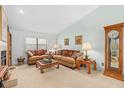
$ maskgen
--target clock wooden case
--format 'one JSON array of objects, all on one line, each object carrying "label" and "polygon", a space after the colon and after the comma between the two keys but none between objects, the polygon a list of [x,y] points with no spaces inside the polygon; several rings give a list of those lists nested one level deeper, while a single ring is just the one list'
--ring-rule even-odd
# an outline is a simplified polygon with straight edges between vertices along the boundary
[{"label": "clock wooden case", "polygon": [[124,23],[119,23],[121,24],[117,24],[104,27],[105,31],[105,68],[104,75],[105,75],[115,78],[119,80],[124,80],[123,75],[123,33]]}]

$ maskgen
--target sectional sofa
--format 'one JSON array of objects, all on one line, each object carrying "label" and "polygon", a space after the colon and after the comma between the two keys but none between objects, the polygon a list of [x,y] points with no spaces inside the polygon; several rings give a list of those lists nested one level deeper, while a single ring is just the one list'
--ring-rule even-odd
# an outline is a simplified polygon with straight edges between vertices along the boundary
[{"label": "sectional sofa", "polygon": [[80,51],[74,50],[60,50],[56,52],[56,55],[53,55],[53,59],[58,60],[60,63],[61,64],[74,69],[75,68],[77,67],[76,59],[83,54],[80,53]]},{"label": "sectional sofa", "polygon": [[[73,68],[73,69],[77,67],[76,59],[82,55],[83,54],[79,52],[81,51],[73,50],[58,50],[58,52],[57,50],[55,54],[52,54],[53,59],[58,61],[59,63],[60,61],[60,65],[61,64],[68,67]],[[46,52],[46,50],[41,49],[43,50],[31,50],[27,52],[27,62],[30,66],[30,64],[35,64],[37,60],[41,60],[46,57],[47,57],[49,53]]]},{"label": "sectional sofa", "polygon": [[43,49],[39,50],[29,50],[26,52],[27,56],[27,63],[30,65],[35,64],[37,60],[41,60],[48,55],[45,55],[45,54],[47,51]]}]

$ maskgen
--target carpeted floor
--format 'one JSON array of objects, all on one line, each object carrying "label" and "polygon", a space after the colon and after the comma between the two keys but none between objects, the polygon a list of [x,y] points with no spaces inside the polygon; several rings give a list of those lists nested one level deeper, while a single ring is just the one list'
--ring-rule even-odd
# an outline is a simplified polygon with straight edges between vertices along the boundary
[{"label": "carpeted floor", "polygon": [[105,76],[101,73],[103,72],[93,71],[92,70],[92,74],[88,74],[86,73],[86,69],[83,69],[79,71],[75,69],[76,70],[73,70],[69,68],[62,66],[61,65],[59,69],[57,69],[53,67],[49,69],[43,70],[46,72],[42,74],[41,74],[39,69],[36,68],[35,65],[31,66],[29,66],[25,64],[26,65],[17,66],[17,75],[18,83],[16,87],[14,88],[90,88],[107,88],[111,87],[113,88],[117,87],[119,88],[124,87],[124,82],[108,77]]}]

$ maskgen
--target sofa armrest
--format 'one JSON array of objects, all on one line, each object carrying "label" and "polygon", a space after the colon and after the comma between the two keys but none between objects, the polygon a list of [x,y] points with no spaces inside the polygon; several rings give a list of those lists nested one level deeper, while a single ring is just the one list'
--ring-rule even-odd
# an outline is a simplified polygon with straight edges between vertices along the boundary
[{"label": "sofa armrest", "polygon": [[83,56],[79,56],[81,57],[77,57],[76,62],[76,66],[78,63],[79,62],[84,60]]},{"label": "sofa armrest", "polygon": [[27,59],[27,64],[29,61],[30,56],[31,57],[26,51]]}]

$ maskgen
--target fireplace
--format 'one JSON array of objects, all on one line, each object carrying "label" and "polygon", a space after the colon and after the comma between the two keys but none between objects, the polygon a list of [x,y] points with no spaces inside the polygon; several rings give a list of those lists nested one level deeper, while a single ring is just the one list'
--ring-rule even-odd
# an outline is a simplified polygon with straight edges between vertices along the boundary
[{"label": "fireplace", "polygon": [[1,65],[6,65],[6,50],[2,50],[4,51],[1,51]]}]

